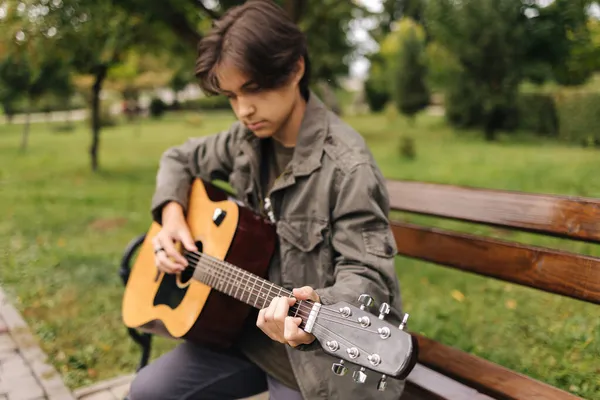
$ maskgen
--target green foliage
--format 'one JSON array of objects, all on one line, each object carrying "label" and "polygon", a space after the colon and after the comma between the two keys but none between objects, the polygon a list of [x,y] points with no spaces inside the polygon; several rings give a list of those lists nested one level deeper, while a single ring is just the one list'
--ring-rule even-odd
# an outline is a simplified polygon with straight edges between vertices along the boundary
[{"label": "green foliage", "polygon": [[[424,70],[416,70],[413,66],[425,69],[425,55],[422,47],[425,37],[423,27],[407,17],[394,24],[394,29],[381,40],[379,52],[369,56],[370,65],[369,76],[364,85],[366,99],[371,111],[378,112],[383,110],[388,101],[394,99],[398,102],[397,88],[406,84],[413,84],[407,80],[402,80],[400,68],[410,68],[411,77],[424,76]],[[403,48],[407,40],[417,41],[409,51],[408,59],[403,60]],[[404,96],[407,101],[413,103],[416,101]],[[414,39],[408,38],[414,34]],[[401,61],[406,64],[400,65]]]},{"label": "green foliage", "polygon": [[396,55],[397,59],[395,65],[394,90],[393,95],[398,111],[412,118],[419,111],[426,107],[429,103],[429,90],[426,85],[426,69],[424,61],[424,43],[418,36],[417,29],[414,25],[409,27],[407,33],[402,35],[402,42]]},{"label": "green foliage", "polygon": [[159,118],[165,113],[166,109],[167,108],[165,103],[159,98],[154,98],[151,100],[150,107],[150,115],[155,118]]},{"label": "green foliage", "polygon": [[[450,0],[432,0],[429,4],[427,15],[429,29],[434,39],[457,58],[461,70],[448,91],[448,103],[456,108],[449,113],[449,121],[458,122],[456,126],[470,126],[474,124],[481,124],[490,140],[495,139],[495,132],[500,128],[505,115],[514,102],[521,77],[521,72],[526,62],[526,54],[524,46],[516,45],[527,41],[526,17],[522,13],[522,0],[468,0],[457,2]],[[458,100],[460,105],[452,104]],[[460,112],[467,113],[461,117]]]},{"label": "green foliage", "polygon": [[521,93],[519,97],[517,108],[518,128],[541,135],[548,136],[555,136],[558,134],[559,126],[558,116],[555,102],[552,95],[543,93]]},{"label": "green foliage", "polygon": [[564,90],[554,95],[558,117],[560,122],[559,133],[559,138],[569,142],[581,144],[586,146],[590,144],[600,145],[600,93],[592,93],[581,91],[572,91]]},{"label": "green foliage", "polygon": [[477,85],[466,72],[459,71],[447,84],[444,104],[447,118],[451,125],[460,128],[471,128],[481,126],[484,120],[483,99],[483,94]]},{"label": "green foliage", "polygon": [[586,5],[591,2],[587,0],[556,0],[546,7],[536,9],[539,14],[532,24],[531,37],[527,44],[529,45],[528,52],[532,60],[547,64],[551,68],[552,78],[561,85],[581,85],[589,79],[595,68],[597,50],[592,40],[588,23],[589,17],[586,11]]},{"label": "green foliage", "polygon": [[427,84],[432,90],[439,91],[444,91],[453,81],[457,75],[461,70],[459,63],[456,57],[444,47],[437,42],[431,40],[427,45],[425,50],[426,54],[425,58],[427,71]]},{"label": "green foliage", "polygon": [[364,86],[364,90],[366,101],[369,107],[372,112],[379,112],[383,111],[390,98],[389,88],[382,87],[386,81],[379,79],[371,74],[371,76],[365,81]]}]

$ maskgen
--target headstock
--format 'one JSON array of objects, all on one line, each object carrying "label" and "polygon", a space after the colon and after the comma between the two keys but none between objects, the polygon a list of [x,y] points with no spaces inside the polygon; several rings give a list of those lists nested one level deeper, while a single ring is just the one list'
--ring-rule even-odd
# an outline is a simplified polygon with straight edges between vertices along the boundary
[{"label": "headstock", "polygon": [[340,302],[329,306],[321,305],[312,332],[319,341],[324,351],[332,356],[339,357],[340,361],[333,364],[332,371],[337,375],[345,375],[348,371],[347,363],[356,364],[359,368],[353,372],[353,380],[358,383],[363,383],[367,380],[366,369],[383,374],[378,384],[378,390],[385,390],[387,378],[404,379],[412,370],[416,363],[418,348],[417,340],[404,330],[406,326],[409,315],[404,313],[401,324],[397,327],[384,319],[390,311],[390,306],[386,303],[381,304],[378,316],[368,311],[373,302],[373,298],[363,293],[358,300],[361,307],[356,307],[345,302]]}]

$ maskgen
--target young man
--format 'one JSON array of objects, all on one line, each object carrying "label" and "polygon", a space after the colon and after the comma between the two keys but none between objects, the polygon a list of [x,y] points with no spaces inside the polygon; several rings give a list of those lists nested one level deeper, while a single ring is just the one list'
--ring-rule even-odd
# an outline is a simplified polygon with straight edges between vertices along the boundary
[{"label": "young man", "polygon": [[286,317],[288,309],[298,299],[310,299],[326,305],[342,301],[357,304],[358,296],[364,293],[373,296],[376,306],[385,301],[393,307],[387,319],[399,324],[401,303],[398,283],[394,268],[395,244],[387,217],[389,207],[384,179],[360,135],[329,111],[309,89],[310,67],[305,37],[280,8],[269,0],[251,1],[228,11],[200,43],[196,72],[204,92],[227,95],[238,121],[227,130],[211,136],[191,139],[184,144],[167,150],[161,159],[152,206],[153,218],[163,226],[154,242],[157,268],[167,273],[181,272],[187,262],[175,249],[174,242],[180,241],[187,250],[197,250],[185,221],[188,191],[193,177],[229,180],[241,202],[275,220],[278,234],[278,249],[269,269],[269,280],[293,291],[294,299],[278,298],[250,319],[235,349],[219,351],[186,342],[142,369],[131,387],[130,400],[229,399],[244,398],[268,389],[272,400],[327,399],[399,399],[403,386],[402,382],[391,379],[385,392],[376,391],[378,376],[371,374],[367,384],[354,384],[351,372],[341,377],[331,373],[332,362],[338,361],[323,351],[315,337],[298,328],[299,318]]}]

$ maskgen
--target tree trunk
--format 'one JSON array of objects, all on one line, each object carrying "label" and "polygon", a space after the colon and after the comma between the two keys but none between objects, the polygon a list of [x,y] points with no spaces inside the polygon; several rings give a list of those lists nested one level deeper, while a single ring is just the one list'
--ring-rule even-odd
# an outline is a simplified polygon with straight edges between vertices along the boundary
[{"label": "tree trunk", "polygon": [[485,139],[488,141],[496,141],[496,134],[498,129],[501,124],[501,121],[503,114],[502,110],[495,106],[490,112],[486,119],[486,122],[484,126]]},{"label": "tree trunk", "polygon": [[92,169],[94,172],[98,170],[98,154],[101,125],[100,114],[100,95],[103,83],[107,74],[107,66],[102,65],[98,67],[95,76],[95,81],[92,90],[92,141],[90,149],[91,165]]},{"label": "tree trunk", "polygon": [[25,152],[27,149],[30,130],[30,126],[31,104],[31,100],[27,99],[26,111],[24,127],[22,136],[21,147],[21,151]]}]

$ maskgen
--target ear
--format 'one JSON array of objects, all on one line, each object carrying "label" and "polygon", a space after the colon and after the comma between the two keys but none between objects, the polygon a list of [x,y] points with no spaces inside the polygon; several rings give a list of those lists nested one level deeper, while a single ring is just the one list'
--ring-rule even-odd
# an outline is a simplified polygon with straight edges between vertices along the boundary
[{"label": "ear", "polygon": [[295,73],[294,76],[293,81],[294,85],[298,85],[304,75],[305,71],[305,61],[303,56],[301,56],[296,63]]}]

